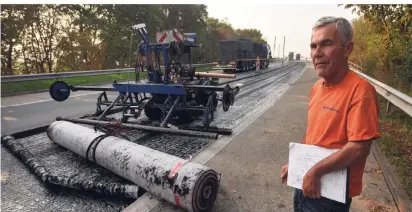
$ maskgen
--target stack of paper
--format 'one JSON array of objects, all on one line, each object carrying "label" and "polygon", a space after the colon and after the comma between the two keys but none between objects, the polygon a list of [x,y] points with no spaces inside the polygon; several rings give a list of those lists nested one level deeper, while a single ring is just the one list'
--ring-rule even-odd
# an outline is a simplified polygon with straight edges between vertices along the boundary
[{"label": "stack of paper", "polygon": [[[287,185],[300,189],[302,189],[303,178],[308,170],[313,166],[319,161],[339,150],[337,149],[329,149],[316,146],[312,145],[308,145],[297,143],[290,143],[289,152],[288,175],[287,181]],[[339,202],[346,203],[347,170],[345,169],[340,171],[336,171],[325,175],[321,178],[321,194],[323,197],[331,199]]]}]

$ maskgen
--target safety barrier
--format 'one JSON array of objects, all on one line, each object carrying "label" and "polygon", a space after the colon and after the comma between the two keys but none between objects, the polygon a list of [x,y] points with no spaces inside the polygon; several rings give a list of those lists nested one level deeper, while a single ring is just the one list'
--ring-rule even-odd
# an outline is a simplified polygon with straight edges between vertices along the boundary
[{"label": "safety barrier", "polygon": [[[125,68],[121,69],[115,69],[97,70],[79,71],[63,72],[55,73],[35,74],[19,75],[7,76],[3,76],[1,77],[1,81],[2,83],[9,82],[18,82],[36,80],[52,79],[61,78],[77,77],[84,76],[92,76],[99,75],[112,74],[125,73],[134,72],[136,68]],[[205,63],[203,64],[194,64],[191,66],[196,67],[205,67],[212,66],[212,63]]]},{"label": "safety barrier", "polygon": [[362,67],[358,65],[351,62],[349,62],[349,64],[353,71],[354,71],[361,76],[370,82],[375,88],[378,93],[388,100],[387,109],[387,111],[389,111],[392,104],[396,106],[412,117],[412,97],[409,96],[383,83],[377,80],[372,78],[361,72],[362,68]]}]

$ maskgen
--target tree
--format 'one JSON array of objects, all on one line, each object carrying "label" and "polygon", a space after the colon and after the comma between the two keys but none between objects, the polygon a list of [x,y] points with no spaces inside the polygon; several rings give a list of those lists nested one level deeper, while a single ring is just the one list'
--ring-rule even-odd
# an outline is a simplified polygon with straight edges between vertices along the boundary
[{"label": "tree", "polygon": [[194,32],[197,36],[197,41],[203,43],[203,48],[194,48],[193,63],[210,62],[217,58],[219,40],[226,39],[235,39],[239,37],[249,37],[258,42],[265,42],[260,31],[255,29],[245,29],[237,30],[233,28],[227,19],[219,20],[208,16],[206,5],[199,4],[185,5],[127,5],[99,4],[91,5],[87,4],[81,5],[3,5],[1,13],[2,21],[1,66],[4,74],[38,73],[115,68],[115,61],[119,61],[121,67],[133,67],[135,60],[135,54],[136,48],[141,41],[140,36],[130,27],[141,22],[146,24],[150,40],[154,43],[157,26],[163,30],[176,29],[181,29],[185,32]]},{"label": "tree", "polygon": [[16,62],[16,59],[20,56],[20,52],[16,48],[21,45],[24,37],[23,33],[25,28],[29,26],[31,22],[35,17],[38,12],[40,5],[2,5],[1,16],[2,21],[1,28],[1,59],[2,75],[9,75],[13,74],[13,67]]},{"label": "tree", "polygon": [[53,71],[54,57],[55,56],[54,52],[61,37],[62,19],[62,5],[40,5],[37,9],[29,23],[23,31],[25,38],[22,44],[22,52],[24,60],[25,73],[44,73]]},{"label": "tree", "polygon": [[254,42],[261,43],[261,44],[265,44],[267,43],[262,37],[263,35],[260,30],[254,29],[237,29],[236,32],[237,37],[242,38],[250,39]]},{"label": "tree", "polygon": [[350,9],[362,17],[358,20],[354,21],[354,38],[359,47],[354,49],[354,55],[358,54],[355,58],[361,59],[360,63],[365,63],[367,71],[371,74],[378,76],[380,80],[387,82],[391,85],[397,87],[402,90],[406,90],[410,89],[412,71],[411,67],[412,65],[411,41],[412,37],[412,5],[399,5],[393,4],[389,5],[359,5],[349,4],[344,7]]}]

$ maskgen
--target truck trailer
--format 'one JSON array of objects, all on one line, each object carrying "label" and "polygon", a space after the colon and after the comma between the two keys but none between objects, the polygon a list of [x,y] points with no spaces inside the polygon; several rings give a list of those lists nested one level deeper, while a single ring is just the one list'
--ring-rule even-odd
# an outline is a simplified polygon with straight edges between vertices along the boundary
[{"label": "truck trailer", "polygon": [[253,42],[247,39],[239,39],[235,40],[219,40],[219,53],[218,60],[212,63],[213,65],[213,69],[217,69],[222,70],[225,72],[234,71],[246,71],[256,69],[257,60],[259,63],[260,69],[266,69],[269,65],[269,55],[270,49],[269,45],[265,44],[261,44]]}]

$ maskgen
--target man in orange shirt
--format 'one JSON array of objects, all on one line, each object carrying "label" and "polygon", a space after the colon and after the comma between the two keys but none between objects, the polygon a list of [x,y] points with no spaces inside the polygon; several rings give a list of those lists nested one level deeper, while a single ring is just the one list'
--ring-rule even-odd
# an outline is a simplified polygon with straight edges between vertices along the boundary
[{"label": "man in orange shirt", "polygon": [[[378,128],[378,105],[376,91],[370,83],[349,69],[348,58],[352,51],[354,44],[352,40],[352,28],[349,22],[344,18],[324,17],[317,21],[312,29],[311,47],[311,55],[316,72],[320,79],[312,87],[308,109],[307,128],[305,136],[301,143],[329,148],[339,148],[340,150],[315,164],[306,174],[303,179],[302,189],[295,189],[294,204],[295,212],[349,211],[352,197],[359,195],[362,190],[362,178],[367,156],[369,156],[372,140],[381,137]],[[326,174],[343,169],[348,169],[348,192],[346,204],[322,197],[320,191],[320,178]],[[286,183],[288,166],[284,165],[281,170],[282,183]]]}]

